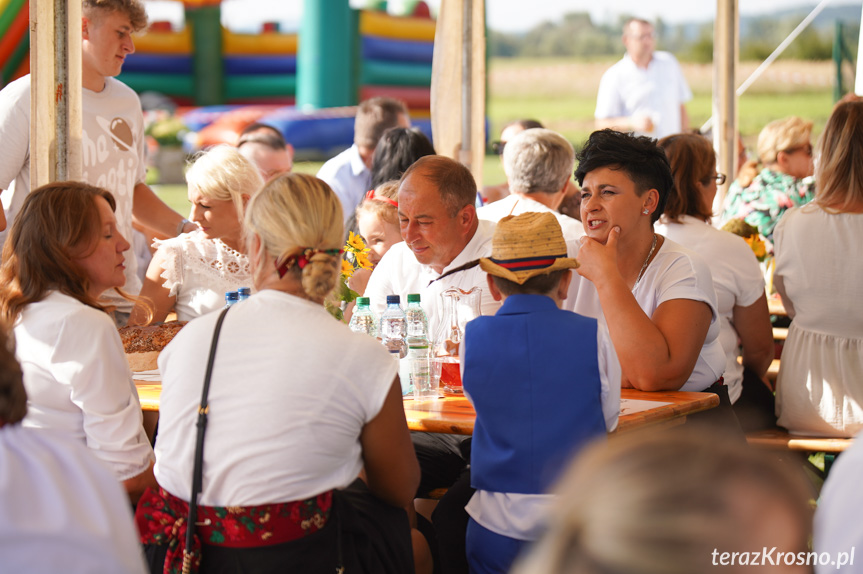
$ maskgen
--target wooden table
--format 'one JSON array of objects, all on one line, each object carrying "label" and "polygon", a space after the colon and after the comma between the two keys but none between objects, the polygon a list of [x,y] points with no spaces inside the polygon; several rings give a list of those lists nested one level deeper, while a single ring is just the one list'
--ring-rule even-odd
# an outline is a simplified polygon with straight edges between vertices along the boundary
[{"label": "wooden table", "polygon": [[[687,415],[719,406],[719,396],[711,393],[677,392],[645,392],[632,389],[623,389],[620,397],[624,399],[668,403],[649,410],[620,416],[616,432],[625,432],[638,428],[655,425],[684,423]],[[423,401],[405,400],[404,405],[408,426],[411,430],[450,434],[472,435],[476,413],[466,398],[446,397],[438,400]]]},{"label": "wooden table", "polygon": [[[621,399],[648,401],[666,403],[645,411],[621,415],[616,432],[620,433],[648,426],[684,424],[687,415],[713,408],[719,405],[719,396],[712,393],[679,392],[646,392],[629,389],[622,389]],[[436,400],[422,401],[404,400],[404,406],[409,430],[449,434],[471,435],[474,427],[475,412],[467,399],[458,397],[447,397]],[[161,383],[136,381],[141,406],[144,411],[158,411]]]}]

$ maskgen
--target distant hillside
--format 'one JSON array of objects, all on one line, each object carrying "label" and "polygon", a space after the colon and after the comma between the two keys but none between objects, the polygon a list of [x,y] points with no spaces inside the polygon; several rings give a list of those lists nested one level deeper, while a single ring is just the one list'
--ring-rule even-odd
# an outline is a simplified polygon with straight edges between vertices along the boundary
[{"label": "distant hillside", "polygon": [[[545,22],[522,34],[511,34],[489,31],[489,52],[494,57],[574,57],[590,59],[617,57],[623,52],[620,37],[621,24],[628,17],[622,16],[616,25],[594,24],[588,12],[565,14],[559,21]],[[782,55],[789,59],[822,60],[831,58],[836,22],[843,22],[845,42],[852,54],[856,56],[860,25],[861,8],[859,3],[828,6]],[[740,22],[741,60],[759,60],[768,56],[784,39],[814,8],[814,4],[809,8],[785,9],[769,15],[743,16]],[[659,48],[671,51],[684,61],[707,62],[712,60],[713,40],[713,21],[691,22],[672,25],[657,20],[656,27]]]}]

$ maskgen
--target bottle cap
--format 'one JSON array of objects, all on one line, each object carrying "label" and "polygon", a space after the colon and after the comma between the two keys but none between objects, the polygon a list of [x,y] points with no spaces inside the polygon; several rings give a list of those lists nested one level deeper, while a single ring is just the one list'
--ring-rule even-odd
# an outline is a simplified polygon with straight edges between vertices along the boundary
[{"label": "bottle cap", "polygon": [[421,298],[420,294],[408,294],[407,299],[408,303],[419,303],[421,302]]},{"label": "bottle cap", "polygon": [[247,297],[251,295],[251,289],[248,287],[240,287],[237,291],[238,295],[241,297]]},{"label": "bottle cap", "polygon": [[387,305],[394,304],[399,304],[400,302],[400,296],[398,295],[387,295],[386,300]]},{"label": "bottle cap", "polygon": [[239,295],[237,291],[229,291],[225,293],[225,300],[228,301],[236,301],[239,299]]},{"label": "bottle cap", "polygon": [[370,304],[370,298],[368,297],[358,297],[356,301],[357,302],[357,306],[369,306]]}]

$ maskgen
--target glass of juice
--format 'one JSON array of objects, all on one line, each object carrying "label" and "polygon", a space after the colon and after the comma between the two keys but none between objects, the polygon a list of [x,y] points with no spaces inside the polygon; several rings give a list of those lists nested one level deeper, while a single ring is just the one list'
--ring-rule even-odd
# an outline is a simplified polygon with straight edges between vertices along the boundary
[{"label": "glass of juice", "polygon": [[445,395],[463,395],[462,383],[460,373],[460,364],[458,356],[443,356],[435,358],[441,361],[441,386]]}]

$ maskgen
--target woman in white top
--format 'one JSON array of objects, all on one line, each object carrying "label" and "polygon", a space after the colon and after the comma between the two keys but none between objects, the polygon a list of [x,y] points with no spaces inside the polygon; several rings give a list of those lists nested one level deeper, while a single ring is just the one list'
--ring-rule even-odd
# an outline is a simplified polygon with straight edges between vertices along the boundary
[{"label": "woman in white top", "polygon": [[116,228],[114,197],[107,191],[83,183],[61,182],[42,186],[27,197],[6,241],[0,273],[0,316],[14,328],[17,357],[22,366],[28,398],[28,413],[22,424],[27,427],[57,430],[89,447],[124,486],[133,500],[148,486],[155,485],[152,468],[153,452],[142,425],[142,412],[118,332],[100,297],[109,289],[117,289],[125,284],[123,254],[130,245]]},{"label": "woman in white top", "polygon": [[577,156],[579,164],[575,174],[582,188],[581,215],[586,234],[578,253],[580,281],[574,281],[564,306],[586,316],[604,318],[621,365],[623,386],[648,391],[672,390],[701,391],[710,388],[722,396],[725,387],[718,382],[725,368],[725,356],[719,341],[719,321],[711,274],[705,262],[696,254],[654,232],[653,225],[663,210],[673,181],[666,156],[652,139],[602,129],[593,133]]},{"label": "woman in white top", "polygon": [[187,321],[224,306],[224,292],[250,286],[251,278],[248,259],[243,242],[243,213],[246,203],[264,184],[258,169],[233,147],[222,145],[201,153],[186,173],[189,200],[192,205],[190,218],[200,229],[163,241],[156,241],[157,250],[149,266],[141,292],[142,302],[136,307],[129,321],[130,325],[145,324],[146,314],[145,302],[150,302],[154,306],[151,321],[163,322],[172,308],[176,310],[178,320]]},{"label": "woman in white top", "polygon": [[[284,174],[272,180],[249,202],[246,217],[255,296],[232,307],[225,317],[215,358],[209,397],[208,425],[203,454],[203,489],[199,498],[199,518],[229,506],[233,516],[255,519],[266,505],[270,522],[257,524],[253,532],[237,532],[231,524],[216,521],[196,533],[204,543],[202,566],[230,554],[230,560],[258,562],[262,548],[280,558],[273,571],[283,572],[296,556],[296,545],[317,531],[329,532],[328,508],[340,497],[332,491],[351,485],[362,471],[369,490],[382,501],[402,509],[411,503],[418,484],[419,470],[405,421],[396,365],[376,340],[348,329],[329,315],[322,303],[338,281],[344,220],[339,199],[324,182],[306,174]],[[138,523],[145,543],[165,545],[166,540],[147,533],[164,531],[158,520],[151,521],[144,506],[165,505],[178,517],[184,516],[191,489],[196,421],[209,348],[218,314],[213,312],[189,323],[164,350],[158,361],[163,375],[156,473],[160,493],[149,492],[138,507]],[[312,561],[309,572],[330,571],[336,550],[324,547],[323,552],[305,552]],[[411,545],[406,514],[401,510],[404,529],[397,532]],[[230,546],[233,538],[255,548],[222,547],[217,539]],[[274,521],[273,532],[263,535]]]},{"label": "woman in white top", "polygon": [[863,100],[838,103],[829,119],[818,144],[815,200],[808,205],[787,211],[778,224],[774,235],[776,260],[774,282],[792,322],[783,350],[777,383],[776,410],[779,424],[793,433],[838,437],[851,437],[863,429],[863,306],[860,302],[863,268],[859,255],[855,252],[863,242]]},{"label": "woman in white top", "polygon": [[[655,231],[696,252],[709,262],[717,297],[718,309],[721,320],[720,338],[726,357],[724,380],[732,402],[745,430],[775,426],[773,394],[763,381],[774,355],[774,345],[763,279],[759,264],[752,250],[740,236],[713,228],[710,224],[712,206],[718,183],[724,182],[725,176],[716,172],[716,157],[711,143],[699,134],[680,134],[665,137],[659,141],[669,160],[675,183]],[[737,361],[742,349],[742,364]]]},{"label": "woman in white top", "polygon": [[20,423],[27,411],[27,400],[21,369],[15,358],[5,329],[0,329],[0,479],[0,554],[5,572],[89,574],[144,574],[146,570],[126,494],[106,467],[96,459],[86,446],[57,432],[25,428]]}]

